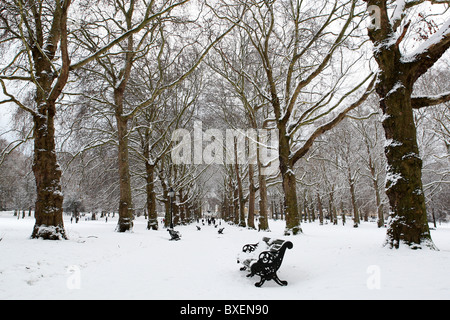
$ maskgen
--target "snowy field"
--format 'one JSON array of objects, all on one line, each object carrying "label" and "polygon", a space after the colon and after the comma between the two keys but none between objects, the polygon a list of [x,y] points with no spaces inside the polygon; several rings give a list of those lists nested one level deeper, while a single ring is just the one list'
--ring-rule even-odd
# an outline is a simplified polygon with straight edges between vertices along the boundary
[{"label": "snowy field", "polygon": [[182,240],[177,242],[171,241],[167,230],[147,231],[144,217],[136,219],[133,233],[121,234],[114,232],[116,220],[84,221],[71,224],[69,219],[65,220],[65,226],[70,240],[58,242],[29,239],[34,223],[33,217],[18,220],[9,212],[1,212],[0,218],[0,299],[140,299],[201,300],[350,299],[450,299],[450,226],[439,226],[432,234],[433,239],[440,251],[413,251],[405,248],[390,250],[382,247],[386,230],[377,228],[375,223],[364,223],[357,229],[353,229],[350,222],[346,227],[303,223],[303,235],[288,238],[295,244],[292,250],[287,250],[283,263],[278,273],[280,278],[289,282],[288,287],[281,287],[272,281],[266,282],[262,288],[257,288],[253,285],[260,277],[246,278],[236,262],[236,257],[244,244],[258,242],[262,237],[283,238],[284,221],[270,221],[271,233],[263,233],[226,225],[223,235],[219,235],[213,226],[202,226],[202,231],[197,231],[195,224],[177,228],[182,234]]}]

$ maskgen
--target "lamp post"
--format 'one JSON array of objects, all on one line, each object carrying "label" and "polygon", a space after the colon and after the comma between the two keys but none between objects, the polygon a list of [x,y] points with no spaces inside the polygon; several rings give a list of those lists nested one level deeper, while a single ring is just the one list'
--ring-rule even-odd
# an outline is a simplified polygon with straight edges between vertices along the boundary
[{"label": "lamp post", "polygon": [[170,187],[170,189],[168,193],[168,195],[170,199],[170,228],[172,229],[174,228],[173,223],[173,211],[172,206],[173,198],[175,194],[175,193],[172,187]]}]

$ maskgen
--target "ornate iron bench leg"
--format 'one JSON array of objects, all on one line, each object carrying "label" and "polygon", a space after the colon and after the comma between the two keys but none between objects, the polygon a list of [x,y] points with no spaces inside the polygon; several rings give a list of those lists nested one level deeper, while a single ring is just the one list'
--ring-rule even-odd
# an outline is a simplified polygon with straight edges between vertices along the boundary
[{"label": "ornate iron bench leg", "polygon": [[262,276],[260,282],[256,283],[255,284],[256,287],[260,287],[265,283],[266,279],[263,277]]},{"label": "ornate iron bench leg", "polygon": [[287,286],[288,284],[288,282],[286,281],[280,280],[276,274],[275,274],[273,278],[274,281],[281,286]]}]

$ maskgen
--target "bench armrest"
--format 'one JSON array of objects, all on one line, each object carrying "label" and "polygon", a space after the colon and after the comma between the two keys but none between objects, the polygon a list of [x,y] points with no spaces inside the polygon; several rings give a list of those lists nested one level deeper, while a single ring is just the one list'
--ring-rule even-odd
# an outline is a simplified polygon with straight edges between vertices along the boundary
[{"label": "bench armrest", "polygon": [[259,263],[270,264],[274,261],[276,257],[276,253],[274,253],[270,251],[264,251],[259,254],[258,261]]},{"label": "bench armrest", "polygon": [[243,246],[242,252],[249,253],[255,251],[258,245],[259,244],[248,244]]}]

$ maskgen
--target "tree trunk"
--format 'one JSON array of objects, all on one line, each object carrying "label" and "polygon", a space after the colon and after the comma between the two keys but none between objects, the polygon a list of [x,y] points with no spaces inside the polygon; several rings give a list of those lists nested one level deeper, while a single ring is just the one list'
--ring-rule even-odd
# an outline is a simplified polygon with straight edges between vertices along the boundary
[{"label": "tree trunk", "polygon": [[240,227],[246,227],[245,214],[245,201],[243,193],[242,181],[239,170],[238,157],[239,156],[237,150],[237,139],[236,137],[234,142],[235,162],[235,171],[237,184],[239,211],[239,216],[238,218]]},{"label": "tree trunk", "polygon": [[268,216],[268,208],[267,187],[266,180],[264,176],[262,176],[259,172],[259,194],[260,198],[259,203],[259,223],[258,230],[263,231],[269,231]]},{"label": "tree trunk", "polygon": [[157,219],[156,200],[156,195],[154,183],[155,177],[155,164],[150,162],[150,129],[147,127],[144,131],[143,137],[142,144],[143,155],[145,160],[146,180],[146,204],[148,215],[147,230],[158,230],[159,227]]},{"label": "tree trunk", "polygon": [[377,87],[380,96],[385,97],[380,103],[385,116],[383,125],[388,143],[385,149],[388,165],[386,184],[386,193],[389,199],[391,210],[390,224],[387,234],[387,244],[391,247],[398,248],[402,241],[412,248],[417,248],[421,243],[433,247],[427,219],[426,209],[422,181],[422,161],[419,155],[413,111],[411,105],[411,97],[412,89],[399,82],[392,82],[392,86],[383,88],[381,84]]},{"label": "tree trunk", "polygon": [[[146,180],[147,186],[146,184],[147,199],[148,221],[147,230],[158,230],[158,226],[156,206],[156,193],[154,190],[154,165],[150,165],[146,160]],[[149,158],[145,155],[146,159]]]},{"label": "tree trunk", "polygon": [[[258,140],[257,151],[257,167],[258,171],[259,191],[259,220],[258,231],[270,231],[268,221],[268,206],[267,185],[266,179],[263,173],[263,169],[261,161],[261,156],[260,152],[262,152],[260,145],[260,138],[258,134],[257,138]],[[256,125],[253,126],[256,128]]]},{"label": "tree trunk", "polygon": [[297,199],[296,186],[296,179],[294,174],[292,170],[288,170],[286,173],[282,173],[283,177],[283,188],[285,196],[284,201],[284,206],[285,218],[286,222],[285,235],[296,235],[302,232],[300,225],[300,220],[299,216]]},{"label": "tree trunk", "polygon": [[35,178],[37,190],[37,195],[35,207],[35,223],[31,238],[42,238],[48,240],[56,240],[67,239],[63,222],[63,196],[60,183],[61,175],[61,170],[57,162],[56,156],[54,118],[56,110],[55,105],[47,105],[41,108],[39,115],[34,116],[34,133],[35,137],[34,142],[34,155],[33,170]]},{"label": "tree trunk", "polygon": [[253,229],[257,229],[255,228],[254,219],[255,212],[256,192],[256,188],[254,184],[254,165],[250,164],[249,165],[248,169],[249,183],[249,202],[248,211],[247,224],[248,228]]},{"label": "tree trunk", "polygon": [[319,217],[320,225],[323,225],[324,220],[323,209],[322,202],[320,196],[320,195],[318,192],[317,194],[318,207],[319,213]]},{"label": "tree trunk", "polygon": [[159,173],[159,180],[161,184],[164,207],[164,213],[165,211],[164,218],[164,226],[165,228],[169,228],[171,223],[171,219],[173,218],[171,208],[170,206],[171,200],[169,196],[169,187],[166,182],[166,180],[163,175],[164,170],[163,163],[162,164]]},{"label": "tree trunk", "polygon": [[305,189],[303,196],[303,203],[305,218],[305,223],[307,220],[310,224],[311,222],[311,216],[310,211],[308,207],[309,205],[307,199],[306,191]]},{"label": "tree trunk", "polygon": [[119,113],[116,116],[118,131],[118,140],[119,144],[118,148],[119,168],[119,183],[120,191],[119,214],[119,219],[116,231],[123,232],[131,231],[133,227],[133,210],[131,190],[131,181],[129,169],[128,137],[128,131],[127,126],[128,120]]},{"label": "tree trunk", "polygon": [[377,208],[378,222],[377,221],[378,228],[380,228],[384,226],[384,207],[381,198],[380,191],[378,187],[378,181],[377,179],[373,179],[374,189],[375,189],[376,201]]},{"label": "tree trunk", "polygon": [[238,188],[235,184],[234,188],[233,199],[233,209],[232,207],[233,213],[233,217],[234,221],[233,221],[235,225],[239,225],[240,217],[239,215],[240,211],[239,212],[240,205],[238,189]]},{"label": "tree trunk", "polygon": [[328,213],[330,217],[330,223],[334,224],[334,225],[338,223],[335,223],[334,216],[335,209],[334,206],[334,185],[332,185],[331,188],[331,190],[329,194],[329,204]]},{"label": "tree trunk", "polygon": [[341,201],[340,206],[341,209],[342,221],[344,227],[346,222],[346,217],[344,208],[344,204],[343,201]]},{"label": "tree trunk", "polygon": [[315,222],[316,218],[315,211],[315,205],[312,197],[311,197],[309,202],[310,204],[310,211],[312,219],[312,222]]},{"label": "tree trunk", "polygon": [[349,170],[349,175],[348,180],[350,187],[351,201],[352,203],[353,213],[354,227],[356,228],[359,226],[360,222],[359,210],[358,208],[355,191],[355,182],[353,178],[351,177],[350,168]]},{"label": "tree trunk", "polygon": [[184,195],[183,197],[183,189],[180,189],[178,193],[179,201],[179,206],[178,204],[179,212],[180,224],[182,225],[186,225],[187,223],[186,218],[186,214],[185,207],[186,209],[185,200],[186,200]]},{"label": "tree trunk", "polygon": [[[66,1],[63,6],[56,6],[50,29],[46,30],[42,20],[43,16],[37,12],[38,5],[34,8],[35,30],[31,31],[29,22],[25,21],[26,26],[32,39],[28,43],[30,47],[28,53],[32,58],[34,76],[37,82],[35,96],[37,111],[33,113],[34,131],[34,150],[33,171],[35,178],[37,195],[35,207],[35,224],[30,238],[41,238],[51,240],[67,239],[63,222],[63,196],[60,182],[62,173],[56,158],[54,118],[56,114],[56,103],[68,81],[70,61],[67,48],[67,15],[71,1]],[[60,49],[62,65],[59,71],[55,72],[51,62],[55,57],[58,48]]]},{"label": "tree trunk", "polygon": [[[406,15],[406,6],[396,15],[394,23],[391,23],[387,0],[367,0],[368,6],[376,6],[378,10],[377,27],[369,27],[368,34],[374,46],[374,57],[379,65],[379,69],[376,90],[380,98],[380,107],[384,115],[383,125],[387,142],[385,149],[387,161],[386,193],[389,199],[391,213],[387,235],[386,244],[393,248],[399,248],[400,244],[404,243],[413,249],[419,248],[423,245],[435,249],[429,229],[422,180],[422,160],[420,159],[413,113],[412,93],[415,82],[429,69],[436,63],[450,46],[448,34],[432,42],[410,61],[404,57],[400,49],[402,40],[409,35],[410,23],[402,24],[402,20]],[[395,37],[397,29],[403,24],[403,32],[399,37]]]},{"label": "tree trunk", "polygon": [[171,206],[171,202],[167,192],[163,192],[165,200],[167,201],[164,201],[164,208],[165,212],[164,221],[164,227],[168,229],[173,221],[173,210],[172,212],[173,207]]},{"label": "tree trunk", "polygon": [[370,169],[373,186],[375,194],[376,203],[377,209],[378,223],[377,221],[378,228],[380,228],[384,226],[384,210],[381,198],[381,194],[380,194],[378,177],[376,171],[375,165],[372,159],[372,156],[370,150],[370,145],[366,138],[365,138],[368,160],[368,164]]},{"label": "tree trunk", "polygon": [[300,220],[298,208],[296,186],[296,178],[293,169],[293,165],[290,159],[290,140],[286,133],[286,129],[283,124],[278,124],[279,136],[279,152],[280,170],[282,177],[282,182],[284,193],[284,211],[286,215],[285,220],[286,220],[285,235],[296,235],[302,232],[300,225]]}]

